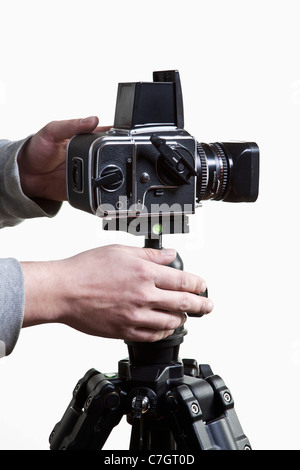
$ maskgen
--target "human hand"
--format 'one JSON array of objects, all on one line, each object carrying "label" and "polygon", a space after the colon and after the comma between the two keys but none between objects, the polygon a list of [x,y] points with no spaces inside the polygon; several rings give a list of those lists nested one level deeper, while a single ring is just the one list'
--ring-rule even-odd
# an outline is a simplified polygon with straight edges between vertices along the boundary
[{"label": "human hand", "polygon": [[18,162],[21,184],[23,192],[30,198],[41,198],[59,201],[62,201],[66,199],[65,167],[66,149],[69,139],[76,134],[105,131],[111,127],[98,127],[98,117],[90,117],[82,120],[78,119],[59,121],[54,121],[49,123],[33,136],[32,136],[21,150],[18,156]]},{"label": "human hand", "polygon": [[158,250],[112,245],[91,250],[61,261],[22,263],[25,282],[25,308],[24,327],[40,323],[55,322],[63,323],[85,333],[98,336],[127,340],[151,342],[160,340],[168,336],[185,322],[186,318],[184,312],[206,314],[212,310],[213,304],[209,299],[195,295],[205,291],[205,283],[200,277],[166,266],[174,260],[177,253],[173,250]]}]

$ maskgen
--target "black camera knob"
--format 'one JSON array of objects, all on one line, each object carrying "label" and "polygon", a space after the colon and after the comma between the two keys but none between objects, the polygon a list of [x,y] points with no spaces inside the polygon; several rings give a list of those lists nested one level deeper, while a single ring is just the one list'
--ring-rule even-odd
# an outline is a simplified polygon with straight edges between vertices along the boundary
[{"label": "black camera knob", "polygon": [[115,191],[120,188],[123,183],[124,179],[122,171],[118,166],[114,165],[109,165],[102,171],[100,177],[93,179],[93,187],[101,188],[104,190],[111,192]]},{"label": "black camera knob", "polygon": [[166,140],[162,139],[157,134],[153,134],[150,139],[155,148],[158,150],[159,154],[156,167],[160,177],[166,184],[170,184],[178,186],[186,184],[190,184],[190,179],[198,174],[197,173],[184,156],[184,153],[189,151],[184,147],[179,146],[179,147],[175,149],[167,144]]}]

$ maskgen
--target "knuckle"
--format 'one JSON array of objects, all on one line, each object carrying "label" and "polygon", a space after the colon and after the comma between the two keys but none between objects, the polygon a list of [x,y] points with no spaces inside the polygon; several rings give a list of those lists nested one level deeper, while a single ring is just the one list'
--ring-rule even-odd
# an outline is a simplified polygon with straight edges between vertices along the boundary
[{"label": "knuckle", "polygon": [[179,290],[180,290],[184,291],[188,289],[189,285],[188,279],[186,273],[184,272],[180,272],[179,279]]},{"label": "knuckle", "polygon": [[189,298],[190,297],[186,294],[182,294],[180,298],[180,311],[183,312],[187,311],[189,308],[190,303]]},{"label": "knuckle", "polygon": [[152,331],[154,332],[148,333],[148,337],[147,340],[152,343],[153,342],[159,341],[161,338],[161,333],[157,331]]},{"label": "knuckle", "polygon": [[180,316],[176,315],[166,326],[166,329],[170,329],[174,330],[179,327],[181,326],[182,322],[182,314],[178,315]]},{"label": "knuckle", "polygon": [[131,326],[125,329],[124,330],[123,336],[120,337],[126,341],[132,341],[137,340],[136,330],[135,330],[134,326]]},{"label": "knuckle", "polygon": [[149,270],[147,265],[143,263],[140,263],[140,264],[136,266],[136,274],[139,281],[147,282],[152,279],[151,271]]},{"label": "knuckle", "polygon": [[195,275],[188,274],[184,272],[181,272],[179,276],[179,290],[194,293],[199,293],[205,291],[206,286],[204,281],[199,277]]},{"label": "knuckle", "polygon": [[173,330],[167,329],[169,330],[158,331],[154,331],[149,333],[147,339],[147,341],[153,343],[161,340],[164,339],[172,334],[174,330],[172,329]]},{"label": "knuckle", "polygon": [[153,249],[149,248],[144,248],[144,252],[149,261],[154,262],[156,258],[156,253]]},{"label": "knuckle", "polygon": [[136,308],[131,310],[128,316],[128,322],[131,326],[136,327],[137,327],[140,325],[141,321],[141,317],[140,310]]},{"label": "knuckle", "polygon": [[135,296],[134,303],[138,308],[148,307],[151,306],[155,303],[152,296],[151,291],[145,291],[139,290],[141,291],[136,292]]}]

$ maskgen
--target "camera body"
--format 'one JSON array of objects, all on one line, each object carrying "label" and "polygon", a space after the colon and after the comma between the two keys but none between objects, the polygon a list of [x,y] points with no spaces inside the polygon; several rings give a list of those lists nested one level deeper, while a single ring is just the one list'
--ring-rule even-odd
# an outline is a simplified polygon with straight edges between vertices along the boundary
[{"label": "camera body", "polygon": [[[168,220],[168,227],[164,227],[164,233],[185,232],[187,228],[186,216],[194,213],[196,205],[203,199],[211,199],[235,202],[253,202],[258,196],[258,182],[259,150],[255,143],[230,143],[200,144],[184,128],[182,90],[178,71],[153,72],[153,82],[119,83],[115,114],[114,126],[110,131],[76,136],[69,142],[67,154],[67,196],[71,205],[79,209],[98,215],[106,220],[104,228],[108,229],[132,231],[132,233],[145,235],[148,231],[148,220],[157,221],[162,225]],[[147,225],[141,230],[141,221]]]}]

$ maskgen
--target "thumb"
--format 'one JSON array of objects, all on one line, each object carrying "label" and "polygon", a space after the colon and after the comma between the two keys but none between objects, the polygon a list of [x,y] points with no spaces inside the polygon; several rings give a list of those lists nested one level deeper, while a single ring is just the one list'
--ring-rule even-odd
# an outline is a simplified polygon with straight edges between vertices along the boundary
[{"label": "thumb", "polygon": [[98,132],[104,132],[110,130],[112,126],[98,126],[99,121],[98,117],[94,116],[93,116],[82,119],[73,121],[75,122],[75,128],[77,128],[77,131],[73,133],[75,134],[88,133],[93,131]]},{"label": "thumb", "polygon": [[43,137],[50,140],[58,142],[68,139],[77,134],[89,133],[95,130],[106,130],[110,128],[110,127],[97,128],[98,123],[99,121],[97,116],[93,116],[83,119],[75,119],[67,120],[53,121],[46,125],[42,130]]},{"label": "thumb", "polygon": [[157,264],[167,265],[173,261],[176,257],[177,253],[175,249],[161,249],[143,248],[141,254],[142,258]]}]

